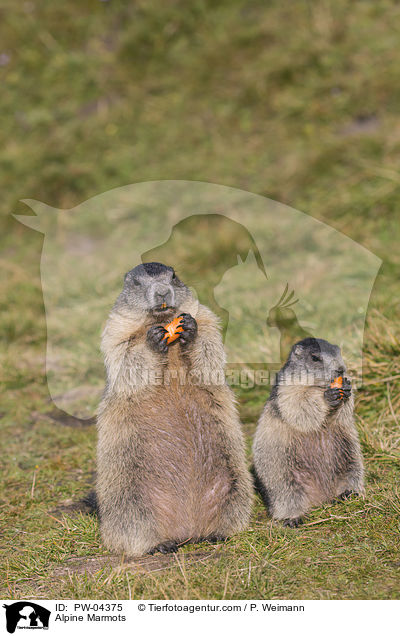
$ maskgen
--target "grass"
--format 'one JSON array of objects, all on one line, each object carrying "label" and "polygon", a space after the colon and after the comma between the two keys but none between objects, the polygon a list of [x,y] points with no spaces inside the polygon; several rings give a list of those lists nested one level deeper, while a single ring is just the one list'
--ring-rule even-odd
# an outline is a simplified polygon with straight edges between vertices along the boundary
[{"label": "grass", "polygon": [[[400,339],[399,312],[399,183],[400,127],[398,117],[400,57],[397,48],[400,7],[395,1],[375,2],[339,2],[246,3],[242,0],[215,4],[204,0],[134,3],[85,1],[80,3],[28,2],[17,6],[6,0],[0,9],[3,28],[0,57],[2,83],[0,181],[2,187],[0,257],[2,391],[0,429],[2,435],[0,511],[1,542],[0,595],[4,598],[338,598],[399,598]],[[39,266],[43,237],[17,222],[9,213],[30,214],[20,199],[29,197],[59,208],[71,208],[101,192],[130,183],[159,179],[179,179],[214,182],[263,194],[322,220],[374,252],[383,262],[370,299],[363,345],[364,383],[358,393],[356,414],[367,471],[367,498],[315,509],[299,531],[284,529],[272,523],[257,497],[250,529],[220,545],[185,546],[176,557],[146,557],[134,564],[109,554],[102,548],[96,519],[73,508],[91,486],[95,464],[95,427],[71,427],[47,417],[53,407],[45,375],[46,325]],[[248,446],[268,390],[257,388],[237,391]],[[98,295],[105,310],[118,283],[126,256],[106,252]],[[213,269],[201,234],[191,245],[192,277],[201,279],[199,293],[213,285]],[[212,253],[230,255],[222,232],[213,235]],[[165,211],[150,217],[145,205],[140,214],[155,234]],[[79,230],[99,241],[99,227],[94,223]],[[81,379],[85,387],[93,386],[98,367]],[[78,229],[69,227],[71,242],[78,242]],[[183,258],[177,241],[174,254]]]}]

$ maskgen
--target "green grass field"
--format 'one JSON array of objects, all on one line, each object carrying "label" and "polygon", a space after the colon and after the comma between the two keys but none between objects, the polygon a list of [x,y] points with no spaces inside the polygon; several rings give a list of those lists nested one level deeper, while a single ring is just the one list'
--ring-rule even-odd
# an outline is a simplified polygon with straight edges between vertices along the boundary
[{"label": "green grass field", "polygon": [[[263,2],[184,0],[122,2],[89,0],[69,3],[1,0],[0,74],[3,90],[0,104],[1,266],[1,384],[0,598],[155,598],[394,599],[400,594],[400,317],[400,183],[399,54],[400,6],[394,1],[326,1]],[[357,395],[356,418],[366,464],[366,498],[314,509],[299,530],[284,529],[272,523],[257,496],[249,531],[217,545],[184,546],[176,556],[147,556],[133,562],[107,552],[101,545],[97,520],[78,508],[78,502],[92,486],[95,467],[95,428],[51,419],[52,405],[45,375],[46,325],[39,265],[44,236],[18,223],[10,214],[30,214],[20,199],[37,199],[57,208],[71,208],[101,192],[130,183],[169,179],[195,180],[221,184],[257,193],[294,207],[334,227],[375,253],[383,262],[370,299],[363,345],[364,383]],[[237,391],[250,456],[251,437],[268,391],[259,388]],[[207,251],[193,242],[193,260],[201,272],[209,272]],[[216,235],[211,246],[218,252],[227,249],[222,236]],[[205,273],[201,285],[211,284],[210,273]]]}]

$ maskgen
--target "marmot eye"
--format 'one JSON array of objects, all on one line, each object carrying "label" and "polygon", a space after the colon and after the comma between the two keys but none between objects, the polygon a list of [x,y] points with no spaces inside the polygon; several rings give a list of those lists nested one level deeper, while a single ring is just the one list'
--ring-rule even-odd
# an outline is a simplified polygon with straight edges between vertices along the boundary
[{"label": "marmot eye", "polygon": [[134,286],[140,286],[141,282],[140,284],[139,280],[135,279],[133,279],[133,282]]},{"label": "marmot eye", "polygon": [[311,354],[311,357],[313,361],[320,362],[322,361],[320,356],[313,354]]}]

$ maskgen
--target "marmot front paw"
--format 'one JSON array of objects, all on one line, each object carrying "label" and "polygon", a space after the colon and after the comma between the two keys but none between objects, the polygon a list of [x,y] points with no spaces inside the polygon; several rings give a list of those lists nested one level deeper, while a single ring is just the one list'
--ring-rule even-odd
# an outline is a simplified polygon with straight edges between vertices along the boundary
[{"label": "marmot front paw", "polygon": [[154,351],[158,353],[166,353],[168,349],[167,339],[164,339],[167,333],[166,329],[162,326],[155,325],[150,327],[147,333],[147,343],[150,348]]},{"label": "marmot front paw", "polygon": [[344,377],[343,380],[342,392],[344,401],[348,400],[351,394],[352,390],[351,386],[351,382],[348,378]]},{"label": "marmot front paw", "polygon": [[194,340],[197,334],[198,329],[196,320],[188,313],[183,313],[179,315],[182,319],[181,324],[183,330],[180,335],[179,342],[184,346],[188,344]]},{"label": "marmot front paw", "polygon": [[343,401],[342,390],[338,388],[329,388],[325,390],[324,395],[325,399],[328,403],[331,408],[335,408],[339,406]]},{"label": "marmot front paw", "polygon": [[329,388],[325,390],[324,395],[325,399],[332,408],[336,408],[342,403],[348,400],[351,394],[351,382],[346,378],[344,377],[342,387],[338,388]]}]

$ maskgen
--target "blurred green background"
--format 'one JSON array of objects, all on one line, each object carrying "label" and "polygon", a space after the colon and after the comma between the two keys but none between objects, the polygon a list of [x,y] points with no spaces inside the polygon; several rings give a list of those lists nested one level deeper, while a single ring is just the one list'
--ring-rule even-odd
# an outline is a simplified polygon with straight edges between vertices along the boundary
[{"label": "blurred green background", "polygon": [[[170,1],[22,1],[0,0],[0,167],[2,391],[0,424],[4,451],[1,457],[1,596],[9,598],[130,598],[396,598],[399,594],[399,392],[400,140],[400,5],[394,1],[251,2]],[[95,463],[95,430],[65,419],[54,420],[44,372],[46,329],[39,267],[43,236],[19,224],[10,213],[30,214],[20,198],[38,199],[58,208],[70,208],[99,193],[129,183],[162,179],[184,179],[217,183],[261,194],[315,216],[367,247],[384,261],[371,297],[364,341],[364,383],[357,400],[357,418],[367,467],[367,498],[361,501],[330,505],[312,512],[304,528],[297,532],[272,525],[258,498],[250,530],[220,546],[185,547],[177,558],[147,556],[138,563],[126,563],[102,549],[96,520],[76,508],[76,503],[91,485]],[[249,445],[266,393],[257,388],[237,393]],[[199,249],[197,262],[207,264],[207,253]]]}]

